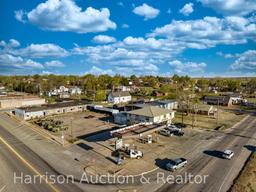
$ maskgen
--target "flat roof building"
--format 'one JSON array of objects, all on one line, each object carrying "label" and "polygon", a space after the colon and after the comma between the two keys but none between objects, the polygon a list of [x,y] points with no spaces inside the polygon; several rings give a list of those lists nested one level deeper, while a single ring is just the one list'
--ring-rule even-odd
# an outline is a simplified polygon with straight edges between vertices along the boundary
[{"label": "flat roof building", "polygon": [[8,95],[0,98],[0,108],[14,108],[27,106],[42,105],[46,103],[45,100],[45,99],[34,96],[8,96]]},{"label": "flat roof building", "polygon": [[16,108],[15,110],[15,114],[16,116],[25,120],[28,120],[36,118],[42,118],[50,115],[54,115],[59,114],[71,112],[81,112],[86,110],[87,104],[88,103],[82,102],[62,102],[64,103],[59,103],[44,105],[40,106],[28,107],[24,107]]}]

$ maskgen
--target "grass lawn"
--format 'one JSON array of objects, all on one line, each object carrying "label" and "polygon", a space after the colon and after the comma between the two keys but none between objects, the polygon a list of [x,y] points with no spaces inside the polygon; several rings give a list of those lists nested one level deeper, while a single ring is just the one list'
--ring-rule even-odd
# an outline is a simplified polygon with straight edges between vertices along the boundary
[{"label": "grass lawn", "polygon": [[249,101],[248,102],[256,103],[256,98],[245,98]]},{"label": "grass lawn", "polygon": [[231,192],[256,192],[256,153],[254,153],[251,157],[241,174],[237,180],[232,188]]},{"label": "grass lawn", "polygon": [[[222,110],[220,110],[219,115],[219,122],[217,126],[217,121],[214,117],[205,115],[196,115],[196,120],[195,127],[200,128],[210,129],[214,129],[219,126],[223,126],[223,129],[229,128],[233,126],[233,125],[241,120],[246,116],[244,115],[237,115],[231,112],[227,112]],[[184,115],[184,123],[188,125],[190,128],[192,125],[192,115],[190,114],[187,116]],[[181,113],[177,112],[175,114],[174,122],[177,123],[181,123],[182,121],[182,117]]]}]

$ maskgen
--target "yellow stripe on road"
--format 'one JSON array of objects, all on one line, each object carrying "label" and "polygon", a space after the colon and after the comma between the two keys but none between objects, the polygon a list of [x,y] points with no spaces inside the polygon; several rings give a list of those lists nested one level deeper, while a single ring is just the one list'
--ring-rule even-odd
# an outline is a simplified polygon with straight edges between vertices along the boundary
[{"label": "yellow stripe on road", "polygon": [[0,136],[0,141],[2,141],[2,143],[3,143],[18,157],[24,164],[28,166],[31,170],[42,178],[43,178],[46,183],[47,184],[48,184],[51,189],[55,192],[60,192],[52,183],[48,182],[47,178],[41,174],[40,173],[40,172],[35,169],[37,168],[35,168],[27,161],[10,145]]}]

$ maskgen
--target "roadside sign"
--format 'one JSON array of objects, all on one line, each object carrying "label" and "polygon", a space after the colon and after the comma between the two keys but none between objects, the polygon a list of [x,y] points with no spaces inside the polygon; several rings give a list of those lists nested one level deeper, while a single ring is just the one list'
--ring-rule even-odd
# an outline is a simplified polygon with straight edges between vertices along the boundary
[{"label": "roadside sign", "polygon": [[121,139],[117,139],[115,142],[115,150],[121,149],[123,145],[123,140]]}]

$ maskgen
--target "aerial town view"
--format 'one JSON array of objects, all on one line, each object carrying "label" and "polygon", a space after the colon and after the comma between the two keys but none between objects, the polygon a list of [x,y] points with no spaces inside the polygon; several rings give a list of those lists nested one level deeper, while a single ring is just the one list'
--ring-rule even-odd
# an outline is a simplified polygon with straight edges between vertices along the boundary
[{"label": "aerial town view", "polygon": [[256,0],[29,0],[2,0],[0,4],[0,15],[2,19],[0,34],[0,192],[256,192]]}]

